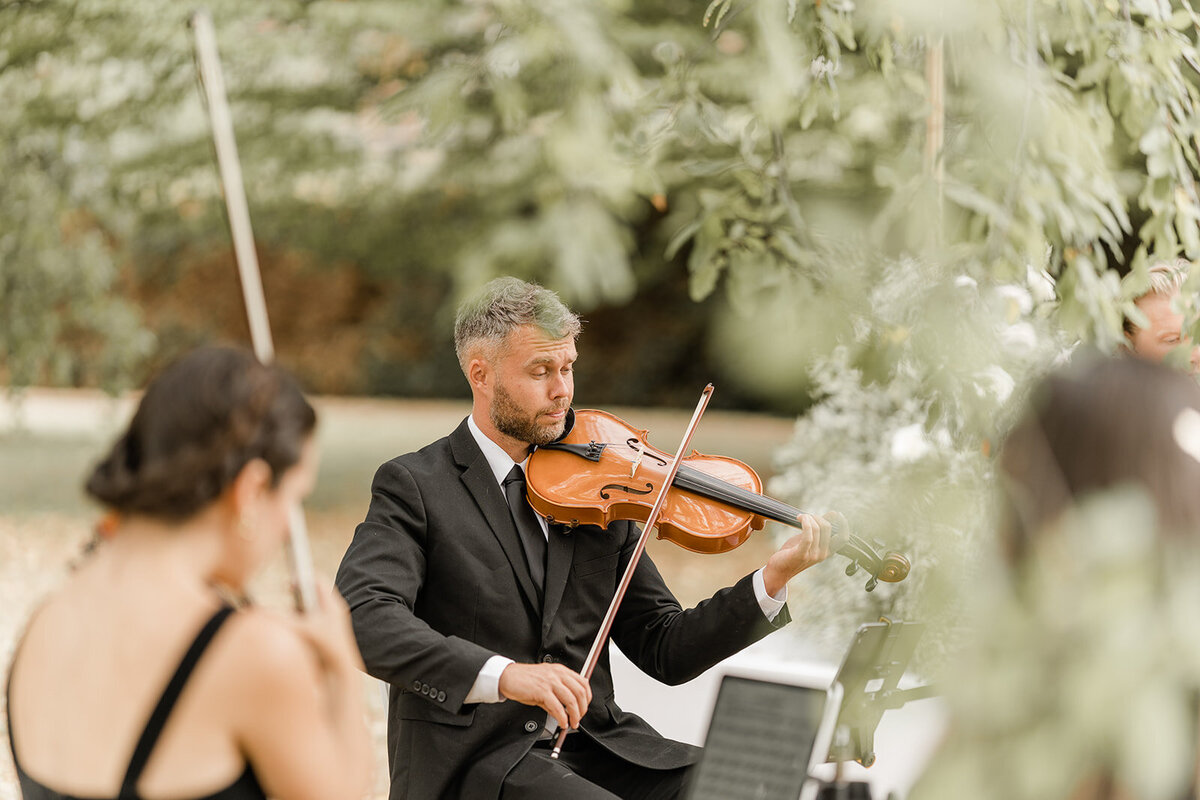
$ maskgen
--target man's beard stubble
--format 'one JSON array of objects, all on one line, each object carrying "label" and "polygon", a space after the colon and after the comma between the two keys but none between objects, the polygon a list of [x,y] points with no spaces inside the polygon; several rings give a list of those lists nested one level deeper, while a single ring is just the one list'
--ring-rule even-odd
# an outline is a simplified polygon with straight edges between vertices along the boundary
[{"label": "man's beard stubble", "polygon": [[540,410],[536,413],[526,416],[502,385],[498,383],[494,398],[489,410],[489,415],[492,423],[498,431],[519,441],[539,446],[547,444],[561,436],[565,426],[565,419],[551,426],[538,425],[536,421],[539,414],[561,410],[554,406]]}]

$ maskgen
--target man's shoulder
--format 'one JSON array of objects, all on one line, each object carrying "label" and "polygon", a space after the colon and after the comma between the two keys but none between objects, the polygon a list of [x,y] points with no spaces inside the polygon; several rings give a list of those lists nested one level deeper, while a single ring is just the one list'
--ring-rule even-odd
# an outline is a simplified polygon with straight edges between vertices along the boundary
[{"label": "man's shoulder", "polygon": [[448,465],[462,461],[464,452],[472,447],[477,448],[463,424],[450,433],[426,445],[418,450],[396,456],[381,465],[380,470],[400,468],[415,475],[444,471]]}]

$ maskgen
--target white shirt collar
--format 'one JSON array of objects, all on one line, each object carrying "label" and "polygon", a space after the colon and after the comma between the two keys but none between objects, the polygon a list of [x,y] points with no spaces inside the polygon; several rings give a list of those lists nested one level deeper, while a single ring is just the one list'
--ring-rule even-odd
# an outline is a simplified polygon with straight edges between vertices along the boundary
[{"label": "white shirt collar", "polygon": [[515,462],[502,448],[483,433],[470,415],[467,420],[469,430],[480,448],[492,471],[498,484],[502,485],[513,465],[519,463],[524,470],[528,460],[528,456],[522,462]]}]

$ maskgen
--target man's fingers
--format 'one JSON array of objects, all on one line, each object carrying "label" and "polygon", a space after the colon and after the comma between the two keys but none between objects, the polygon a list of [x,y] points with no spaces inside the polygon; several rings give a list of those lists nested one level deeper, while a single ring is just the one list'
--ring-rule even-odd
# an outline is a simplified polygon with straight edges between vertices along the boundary
[{"label": "man's fingers", "polygon": [[577,727],[581,719],[585,715],[591,699],[591,692],[589,684],[580,674],[567,670],[567,682],[564,687],[570,701],[568,711],[575,710],[571,714],[571,721],[572,727]]},{"label": "man's fingers", "polygon": [[848,540],[851,532],[849,524],[844,515],[837,511],[830,511],[821,516],[830,523],[833,530],[830,545],[831,550],[834,552],[838,551]]},{"label": "man's fingers", "polygon": [[560,730],[566,730],[575,726],[570,723],[570,718],[568,713],[562,704],[551,691],[539,705],[558,723]]},{"label": "man's fingers", "polygon": [[820,558],[820,553],[822,536],[820,526],[817,518],[810,514],[804,514],[802,520],[802,529],[805,536],[803,554],[807,560],[812,561]]},{"label": "man's fingers", "polygon": [[569,685],[559,685],[554,687],[553,693],[559,707],[564,710],[566,720],[571,728],[576,728],[583,714],[583,710],[587,706],[581,706],[580,698]]},{"label": "man's fingers", "polygon": [[[580,675],[564,667],[555,670],[554,680],[548,688],[548,694],[543,703],[543,707],[565,728],[577,728],[590,703],[590,688]],[[557,716],[561,712],[561,718]]]},{"label": "man's fingers", "polygon": [[819,542],[820,556],[822,559],[828,557],[832,533],[832,524],[828,519],[821,517],[813,517],[819,529]]}]

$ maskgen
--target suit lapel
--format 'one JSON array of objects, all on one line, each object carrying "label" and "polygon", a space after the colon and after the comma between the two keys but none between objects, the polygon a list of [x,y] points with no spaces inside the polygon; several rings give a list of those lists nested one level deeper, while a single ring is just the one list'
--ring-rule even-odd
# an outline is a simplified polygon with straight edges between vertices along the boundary
[{"label": "suit lapel", "polygon": [[542,621],[542,630],[543,640],[547,636],[552,622],[560,604],[570,573],[575,543],[574,533],[565,525],[551,523],[549,527],[545,597]]},{"label": "suit lapel", "polygon": [[450,443],[456,461],[462,470],[461,479],[475,501],[509,561],[513,569],[527,603],[536,615],[540,615],[537,591],[528,570],[518,532],[512,520],[507,503],[491,469],[471,434],[465,421],[451,434]]}]

